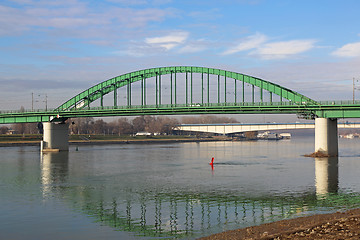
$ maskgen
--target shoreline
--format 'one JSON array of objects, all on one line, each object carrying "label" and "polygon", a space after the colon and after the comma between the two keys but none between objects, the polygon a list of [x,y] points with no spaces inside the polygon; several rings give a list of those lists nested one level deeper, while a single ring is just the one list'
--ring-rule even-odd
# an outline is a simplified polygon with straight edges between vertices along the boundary
[{"label": "shoreline", "polygon": [[[110,140],[88,140],[90,141],[84,140],[69,140],[69,145],[94,145],[117,144],[145,144],[166,143],[175,143],[198,142],[204,142],[227,141],[231,141],[231,139],[223,138],[201,139],[193,139],[179,138],[177,139],[132,139]],[[0,142],[0,147],[7,147],[28,146],[40,146],[40,141],[9,141],[7,142]]]},{"label": "shoreline", "polygon": [[224,239],[228,240],[243,239],[317,239],[360,239],[360,208],[349,210],[343,212],[339,212],[323,214],[319,214],[308,216],[282,220],[250,227],[227,231],[200,238],[198,240],[219,240]]}]

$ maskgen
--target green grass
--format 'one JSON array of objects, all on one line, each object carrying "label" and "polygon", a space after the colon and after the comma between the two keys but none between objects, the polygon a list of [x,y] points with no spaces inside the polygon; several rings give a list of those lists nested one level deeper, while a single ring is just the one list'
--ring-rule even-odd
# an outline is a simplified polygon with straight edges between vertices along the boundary
[{"label": "green grass", "polygon": [[23,135],[21,134],[17,134],[9,135],[1,134],[0,137],[0,142],[13,142],[30,141],[41,141],[42,139],[42,135],[40,134],[27,134]]}]

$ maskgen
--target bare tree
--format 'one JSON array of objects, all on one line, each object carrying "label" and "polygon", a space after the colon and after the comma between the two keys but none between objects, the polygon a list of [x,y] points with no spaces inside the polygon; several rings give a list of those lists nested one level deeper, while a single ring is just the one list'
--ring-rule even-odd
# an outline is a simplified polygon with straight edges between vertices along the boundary
[{"label": "bare tree", "polygon": [[[21,134],[25,134],[26,128],[26,123],[15,123],[17,124],[12,124],[12,128],[18,133]],[[22,105],[20,108],[20,112],[25,112],[25,109]]]},{"label": "bare tree", "polygon": [[134,128],[132,124],[131,124],[127,118],[121,118],[119,119],[118,120],[118,134],[120,135],[118,136],[126,134],[124,135],[133,134],[134,132]]},{"label": "bare tree", "polygon": [[156,121],[156,117],[150,116],[146,116],[145,119],[146,124],[145,129],[147,132],[154,133],[160,133],[161,129],[161,123],[158,121]]},{"label": "bare tree", "polygon": [[93,132],[92,126],[94,123],[94,119],[91,117],[88,117],[84,118],[77,118],[73,120],[73,124],[70,125],[70,127],[71,133],[76,134],[89,134]]},{"label": "bare tree", "polygon": [[9,128],[4,126],[0,128],[0,134],[6,134],[8,132]]},{"label": "bare tree", "polygon": [[38,134],[39,132],[37,125],[37,123],[16,123],[11,125],[11,128],[15,130],[16,133],[21,134]]},{"label": "bare tree", "polygon": [[132,120],[132,124],[133,126],[134,132],[140,132],[145,131],[146,122],[144,116],[141,116],[137,117]]},{"label": "bare tree", "polygon": [[162,133],[171,134],[174,127],[180,123],[176,120],[177,119],[166,117],[158,117],[156,121],[157,122],[159,122],[160,126],[160,132]]},{"label": "bare tree", "polygon": [[107,130],[107,124],[103,119],[99,119],[95,121],[92,125],[92,133],[95,134],[106,134]]},{"label": "bare tree", "polygon": [[107,125],[107,129],[110,135],[111,134],[118,134],[118,125],[117,121],[111,121],[113,122],[109,122]]},{"label": "bare tree", "polygon": [[28,134],[37,134],[39,133],[38,124],[36,123],[26,123],[25,126],[25,133]]},{"label": "bare tree", "polygon": [[17,124],[12,124],[11,127],[16,133],[21,134],[25,134],[26,127],[25,123],[15,123]]},{"label": "bare tree", "polygon": [[236,123],[238,122],[236,119],[227,117],[219,117],[212,115],[203,115],[199,117],[183,117],[182,119],[182,123],[189,124],[206,124],[223,123]]}]

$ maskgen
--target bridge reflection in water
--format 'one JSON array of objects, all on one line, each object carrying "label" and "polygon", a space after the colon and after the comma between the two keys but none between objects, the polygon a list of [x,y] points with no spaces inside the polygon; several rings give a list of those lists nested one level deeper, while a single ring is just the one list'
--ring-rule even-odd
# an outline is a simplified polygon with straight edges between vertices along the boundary
[{"label": "bridge reflection in water", "polygon": [[73,173],[69,170],[69,152],[60,152],[58,153],[41,153],[41,176],[44,201],[50,197],[65,199],[67,204],[76,211],[81,211],[95,221],[111,227],[115,230],[130,232],[137,236],[158,237],[196,237],[226,230],[254,225],[307,214],[312,211],[318,211],[319,207],[339,207],[333,203],[341,205],[342,194],[338,193],[338,157],[315,159],[316,192],[309,191],[298,195],[271,195],[254,197],[228,192],[200,192],[195,194],[191,192],[179,192],[174,189],[169,189],[165,192],[141,191],[127,187],[123,189],[109,189],[104,186],[100,186],[68,185],[67,182]]},{"label": "bridge reflection in water", "polygon": [[326,158],[315,158],[315,177],[316,189],[316,193],[319,197],[326,196],[326,194],[333,193],[337,193],[338,191],[338,157],[330,157]]},{"label": "bridge reflection in water", "polygon": [[67,178],[69,174],[69,152],[59,152],[57,153],[40,153],[41,178],[42,185],[42,189],[43,197],[46,198],[50,197],[55,194],[60,190],[63,183],[67,182]]}]

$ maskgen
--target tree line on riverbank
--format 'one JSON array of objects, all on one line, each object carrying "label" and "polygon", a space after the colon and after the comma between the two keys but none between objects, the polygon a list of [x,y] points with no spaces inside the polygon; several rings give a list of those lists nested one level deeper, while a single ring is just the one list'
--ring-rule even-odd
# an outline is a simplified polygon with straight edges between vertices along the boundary
[{"label": "tree line on riverbank", "polygon": [[[226,123],[238,123],[236,119],[228,117],[221,117],[210,115],[204,115],[200,116],[189,116],[178,118],[163,116],[141,116],[133,118],[120,117],[112,121],[108,122],[103,119],[95,119],[90,117],[84,118],[69,119],[69,130],[70,134],[90,134],[123,135],[131,135],[140,132],[146,132],[154,134],[156,133],[165,134],[171,134],[174,127],[179,124],[203,124]],[[36,123],[17,123],[10,126],[2,126],[0,129],[0,134],[6,134],[11,130],[18,134],[35,134],[39,133],[38,124]]]}]

